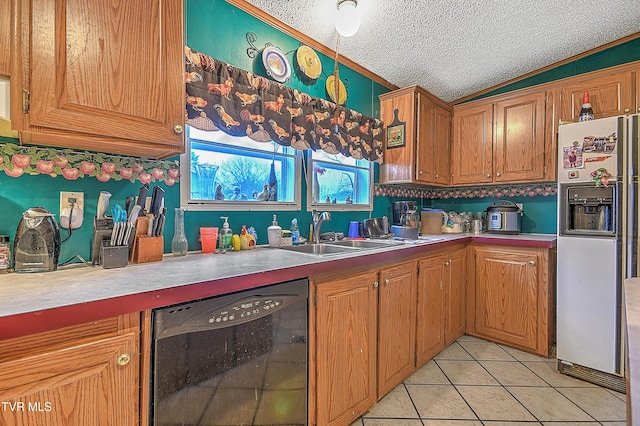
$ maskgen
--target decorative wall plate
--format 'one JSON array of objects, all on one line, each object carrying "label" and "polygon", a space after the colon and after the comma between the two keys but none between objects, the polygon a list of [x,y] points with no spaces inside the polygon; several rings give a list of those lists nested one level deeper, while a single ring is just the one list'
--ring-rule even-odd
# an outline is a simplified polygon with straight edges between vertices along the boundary
[{"label": "decorative wall plate", "polygon": [[278,82],[285,82],[290,77],[291,71],[291,67],[285,56],[280,49],[274,46],[268,46],[263,51],[262,56],[262,60],[268,75]]},{"label": "decorative wall plate", "polygon": [[335,95],[335,84],[334,86],[335,76],[331,75],[327,78],[326,85],[326,89],[329,96],[332,101],[340,105],[344,104],[346,102],[347,96],[346,88],[342,81],[338,79],[338,99],[336,102]]},{"label": "decorative wall plate", "polygon": [[296,59],[300,72],[309,79],[314,80],[320,76],[322,72],[322,65],[316,51],[305,45],[301,45],[296,52]]}]

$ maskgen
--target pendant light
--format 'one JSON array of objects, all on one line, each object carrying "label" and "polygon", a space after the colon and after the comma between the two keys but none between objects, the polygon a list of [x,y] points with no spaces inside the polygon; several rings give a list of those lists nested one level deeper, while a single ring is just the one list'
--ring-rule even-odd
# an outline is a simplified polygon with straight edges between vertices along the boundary
[{"label": "pendant light", "polygon": [[338,33],[344,37],[349,37],[353,35],[358,31],[361,21],[360,11],[357,8],[357,0],[337,0],[337,12],[335,18],[335,26]]}]

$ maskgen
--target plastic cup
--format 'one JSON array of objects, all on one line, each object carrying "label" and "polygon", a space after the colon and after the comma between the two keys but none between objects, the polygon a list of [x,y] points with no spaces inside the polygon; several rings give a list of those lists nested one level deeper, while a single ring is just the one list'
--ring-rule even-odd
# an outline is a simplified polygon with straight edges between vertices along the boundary
[{"label": "plastic cup", "polygon": [[218,235],[218,227],[200,227],[200,239],[202,247],[202,253],[211,253],[215,252]]},{"label": "plastic cup", "polygon": [[357,238],[360,236],[359,233],[359,222],[357,221],[351,221],[349,227],[348,234],[348,238]]}]

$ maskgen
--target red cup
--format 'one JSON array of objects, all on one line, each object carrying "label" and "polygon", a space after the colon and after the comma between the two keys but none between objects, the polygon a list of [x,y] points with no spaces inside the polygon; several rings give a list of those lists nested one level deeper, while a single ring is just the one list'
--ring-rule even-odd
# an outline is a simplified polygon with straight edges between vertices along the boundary
[{"label": "red cup", "polygon": [[202,253],[211,253],[215,252],[218,234],[218,227],[200,227],[200,239],[202,247]]}]

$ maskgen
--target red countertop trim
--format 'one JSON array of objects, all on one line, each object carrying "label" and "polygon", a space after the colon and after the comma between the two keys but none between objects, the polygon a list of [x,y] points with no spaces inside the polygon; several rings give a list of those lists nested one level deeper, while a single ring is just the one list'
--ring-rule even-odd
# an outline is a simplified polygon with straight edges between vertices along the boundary
[{"label": "red countertop trim", "polygon": [[[354,257],[330,261],[286,268],[186,285],[83,303],[4,317],[0,318],[0,340],[18,337],[35,333],[58,329],[63,327],[85,323],[128,313],[146,310],[259,287],[281,282],[308,277],[317,273],[325,272],[329,269],[346,268],[353,266]],[[470,241],[483,243],[548,248],[555,247],[555,241],[501,239],[475,236],[425,245],[419,245],[401,250],[364,254],[367,263],[372,263],[384,260],[400,260],[404,257],[427,252]]]}]

